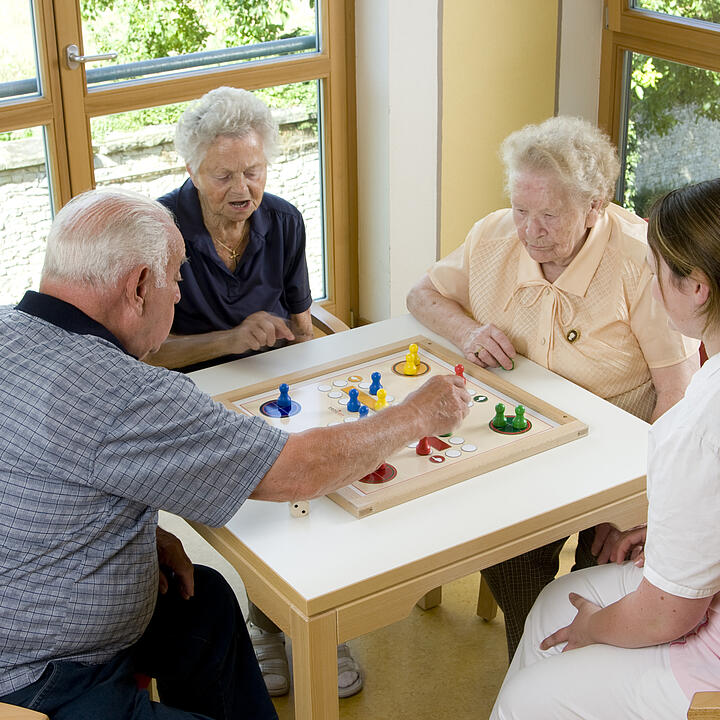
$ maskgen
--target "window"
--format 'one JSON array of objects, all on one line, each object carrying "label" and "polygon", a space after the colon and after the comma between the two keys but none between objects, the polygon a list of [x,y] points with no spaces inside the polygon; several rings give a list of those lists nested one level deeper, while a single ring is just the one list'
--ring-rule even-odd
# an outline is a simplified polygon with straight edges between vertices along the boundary
[{"label": "window", "polygon": [[617,139],[623,166],[616,199],[642,216],[646,216],[654,199],[673,188],[720,176],[720,105],[717,100],[720,89],[720,25],[715,24],[720,18],[720,0],[607,0],[607,25],[604,33],[600,96],[600,122]]},{"label": "window", "polygon": [[[155,197],[180,184],[185,172],[173,149],[174,123],[186,104],[221,84],[257,91],[271,107],[281,127],[281,158],[269,168],[267,191],[280,194],[302,210],[308,231],[308,260],[314,297],[324,298],[329,310],[349,320],[352,281],[349,261],[354,255],[356,224],[354,217],[354,131],[353,0],[85,0],[17,0],[0,33],[3,43],[0,83],[0,163],[16,156],[24,140],[35,163],[35,195],[45,194],[44,216],[30,228],[23,216],[10,216],[12,204],[5,203],[0,265],[18,278],[13,284],[3,282],[1,302],[14,302],[26,287],[36,287],[40,269],[33,257],[42,256],[44,236],[53,211],[73,196],[96,185],[123,185]],[[28,266],[17,273],[8,227],[32,240],[32,247],[19,262]],[[18,169],[12,182],[0,183],[0,191],[27,194]],[[83,57],[116,53],[117,58],[82,62]],[[238,5],[251,23],[236,23]]]}]

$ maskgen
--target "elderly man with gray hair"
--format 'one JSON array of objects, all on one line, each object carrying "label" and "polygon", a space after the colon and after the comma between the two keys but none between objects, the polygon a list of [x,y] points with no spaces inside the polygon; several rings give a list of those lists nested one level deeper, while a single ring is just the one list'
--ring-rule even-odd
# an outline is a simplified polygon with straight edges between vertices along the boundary
[{"label": "elderly man with gray hair", "polygon": [[[158,202],[115,191],[92,191],[75,198],[58,213],[51,229],[39,292],[29,291],[17,306],[0,308],[0,427],[0,525],[3,529],[0,573],[0,701],[46,713],[55,720],[97,717],[105,720],[277,718],[258,668],[237,600],[222,576],[209,569],[191,565],[178,542],[157,528],[158,508],[217,527],[227,522],[247,498],[275,501],[315,497],[347,484],[373,470],[395,449],[415,438],[450,431],[466,415],[468,396],[459,377],[434,377],[402,403],[357,423],[309,430],[290,436],[259,419],[241,416],[212,401],[185,375],[139,362],[163,343],[172,323],[185,247],[171,216]],[[135,686],[135,671],[155,676],[162,703],[153,703]]]}]

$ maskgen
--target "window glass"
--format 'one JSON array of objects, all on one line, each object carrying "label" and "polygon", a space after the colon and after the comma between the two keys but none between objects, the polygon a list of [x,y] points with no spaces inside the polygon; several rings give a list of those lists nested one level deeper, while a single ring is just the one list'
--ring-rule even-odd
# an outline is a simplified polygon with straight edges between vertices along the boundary
[{"label": "window glass", "polygon": [[[279,155],[268,169],[266,191],[288,200],[301,211],[306,225],[307,241],[306,253],[313,298],[318,299],[326,296],[324,236],[324,222],[318,106],[319,82],[308,82],[263,89],[255,92],[271,107],[280,129]],[[181,185],[187,177],[183,160],[176,153],[174,147],[175,124],[188,103],[182,103],[94,118],[91,123],[96,183],[98,187],[105,185],[121,186],[151,197],[159,197]]]},{"label": "window glass", "polygon": [[0,304],[17,303],[27,289],[37,289],[44,256],[46,236],[52,219],[51,197],[48,182],[46,148],[44,128],[36,127],[10,133],[0,133]]},{"label": "window glass", "polygon": [[699,20],[714,23],[720,23],[720,0],[630,0],[633,8],[652,11],[667,15],[693,20]]},{"label": "window glass", "polygon": [[0,25],[0,102],[39,94],[34,26],[31,0],[13,0],[2,4],[3,21]]},{"label": "window glass", "polygon": [[702,20],[713,23],[720,23],[720,0],[631,0],[631,6],[639,10],[650,10],[665,15],[684,18],[688,20]]},{"label": "window glass", "polygon": [[654,199],[674,188],[717,177],[720,173],[720,104],[717,100],[720,89],[720,73],[629,51],[626,55],[625,116],[625,136],[622,141],[624,153],[624,174],[618,198],[629,208],[645,218]]},{"label": "window glass", "polygon": [[317,3],[312,0],[142,0],[81,0],[84,55],[116,52],[118,56],[114,63],[104,62],[102,66],[86,65],[88,86],[179,72],[187,69],[210,68],[241,62],[318,51]]}]

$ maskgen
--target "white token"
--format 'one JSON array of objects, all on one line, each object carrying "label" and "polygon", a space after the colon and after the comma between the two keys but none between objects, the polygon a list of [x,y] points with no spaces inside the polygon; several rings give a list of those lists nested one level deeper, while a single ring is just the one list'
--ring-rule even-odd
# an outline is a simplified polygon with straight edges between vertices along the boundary
[{"label": "white token", "polygon": [[410,443],[406,446],[409,448],[411,448],[413,449],[417,447],[418,443],[418,441],[415,441]]},{"label": "white token", "polygon": [[346,396],[339,399],[338,398],[338,403],[343,406],[348,404],[349,400],[350,399]]},{"label": "white token", "polygon": [[335,387],[346,387],[348,383],[344,380],[336,380],[332,382]]},{"label": "white token", "polygon": [[341,421],[332,421],[328,423],[327,424],[328,427],[336,425],[342,424]]},{"label": "white token", "polygon": [[330,385],[322,384],[317,386],[317,389],[322,392],[329,392],[332,388]]},{"label": "white token", "polygon": [[354,422],[358,420],[360,418],[352,416],[354,417],[348,417],[344,419],[344,422],[347,423]]},{"label": "white token", "polygon": [[477,450],[476,446],[472,444],[466,444],[462,446],[461,450],[465,452],[473,452]]},{"label": "white token", "polygon": [[452,458],[456,458],[461,456],[463,454],[458,450],[454,449],[450,449],[445,451],[446,458],[447,457]]},{"label": "white token", "polygon": [[336,390],[328,393],[328,397],[331,398],[335,399],[343,397],[344,393]]},{"label": "white token", "polygon": [[472,408],[474,404],[473,400],[472,402],[471,400],[470,402],[468,402],[467,406],[468,408]]},{"label": "white token", "polygon": [[465,442],[464,438],[456,436],[454,436],[450,438],[449,437],[448,442],[452,445],[461,445]]},{"label": "white token", "polygon": [[359,388],[364,389],[369,389],[371,385],[371,382],[365,381],[359,383]]},{"label": "white token", "polygon": [[389,403],[393,402],[395,398],[391,395],[386,395],[386,402]]}]

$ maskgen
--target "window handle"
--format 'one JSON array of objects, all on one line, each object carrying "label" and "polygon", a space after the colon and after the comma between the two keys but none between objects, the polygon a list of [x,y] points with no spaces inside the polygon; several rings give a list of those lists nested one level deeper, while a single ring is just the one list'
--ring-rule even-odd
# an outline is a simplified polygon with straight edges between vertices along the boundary
[{"label": "window handle", "polygon": [[78,68],[81,63],[105,60],[111,60],[117,58],[117,52],[95,55],[79,55],[79,49],[77,45],[72,44],[66,47],[66,56],[68,68],[72,70]]}]

